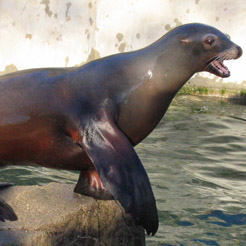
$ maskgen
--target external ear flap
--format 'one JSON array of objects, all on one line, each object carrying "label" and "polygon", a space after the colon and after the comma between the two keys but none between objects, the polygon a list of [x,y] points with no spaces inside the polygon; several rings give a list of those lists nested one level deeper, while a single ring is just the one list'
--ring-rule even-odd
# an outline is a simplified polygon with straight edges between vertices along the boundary
[{"label": "external ear flap", "polygon": [[180,42],[182,42],[184,44],[188,44],[192,42],[192,39],[190,38],[183,38],[185,39],[181,39]]},{"label": "external ear flap", "polygon": [[229,34],[225,33],[225,35],[230,41],[231,39],[231,38]]}]

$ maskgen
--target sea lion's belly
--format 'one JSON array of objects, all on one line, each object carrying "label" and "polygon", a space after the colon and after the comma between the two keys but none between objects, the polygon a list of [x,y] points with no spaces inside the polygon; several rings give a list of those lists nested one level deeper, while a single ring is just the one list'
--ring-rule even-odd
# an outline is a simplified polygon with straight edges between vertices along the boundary
[{"label": "sea lion's belly", "polygon": [[[21,165],[26,164],[38,164],[53,168],[57,168],[77,170],[85,169],[90,167],[91,163],[87,156],[81,147],[69,136],[65,130],[65,119],[60,118],[43,116],[44,117],[30,117],[26,117],[26,121],[18,122],[10,124],[4,124],[0,125],[0,165],[9,164]],[[10,121],[10,116],[9,119],[5,118],[5,122]]]}]

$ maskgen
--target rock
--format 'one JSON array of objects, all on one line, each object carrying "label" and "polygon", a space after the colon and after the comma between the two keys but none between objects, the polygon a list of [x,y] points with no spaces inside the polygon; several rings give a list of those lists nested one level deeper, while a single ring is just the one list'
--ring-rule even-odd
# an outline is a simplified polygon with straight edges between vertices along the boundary
[{"label": "rock", "polygon": [[145,245],[145,237],[143,228],[140,226],[136,226],[132,218],[126,213],[117,201],[102,201],[96,200],[90,197],[79,195],[73,192],[74,185],[66,184],[51,183],[43,186],[15,186],[2,190],[0,195],[14,210],[18,216],[18,220],[14,222],[0,222],[0,246],[75,246],[80,245],[87,246],[119,246],[123,245],[132,246],[138,246]]}]

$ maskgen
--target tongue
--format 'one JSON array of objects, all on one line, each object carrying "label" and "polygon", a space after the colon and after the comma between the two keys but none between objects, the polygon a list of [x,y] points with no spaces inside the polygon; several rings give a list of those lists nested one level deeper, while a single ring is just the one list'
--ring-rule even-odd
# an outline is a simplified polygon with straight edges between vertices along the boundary
[{"label": "tongue", "polygon": [[213,61],[214,66],[218,69],[224,74],[228,74],[230,72],[218,61]]}]

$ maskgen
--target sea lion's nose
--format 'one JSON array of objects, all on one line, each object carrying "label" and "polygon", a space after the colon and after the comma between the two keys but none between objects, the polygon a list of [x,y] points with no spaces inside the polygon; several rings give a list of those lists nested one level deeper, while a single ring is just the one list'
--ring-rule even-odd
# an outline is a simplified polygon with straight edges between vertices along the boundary
[{"label": "sea lion's nose", "polygon": [[243,53],[242,48],[240,46],[236,45],[236,48],[238,52],[238,57],[236,58],[239,58]]}]

